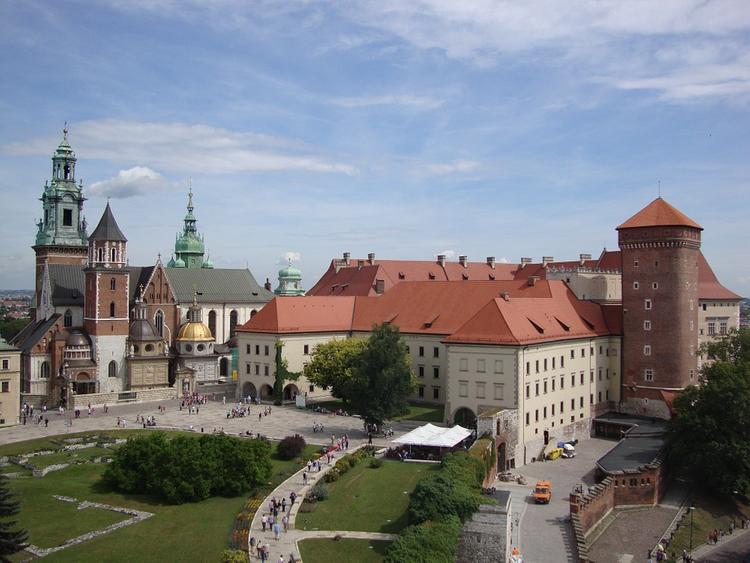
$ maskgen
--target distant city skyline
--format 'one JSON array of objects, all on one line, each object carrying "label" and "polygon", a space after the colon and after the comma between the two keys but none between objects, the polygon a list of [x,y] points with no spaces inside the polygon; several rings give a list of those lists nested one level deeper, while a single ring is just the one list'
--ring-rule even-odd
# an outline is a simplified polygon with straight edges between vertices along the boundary
[{"label": "distant city skyline", "polygon": [[291,257],[303,273],[303,286],[308,290],[336,257],[349,250],[356,259],[374,251],[376,258],[429,260],[439,254],[516,262],[523,256],[569,259],[618,247],[615,227],[659,194],[704,227],[703,252],[725,287],[750,297],[750,249],[748,242],[750,156],[750,12],[742,1],[627,2],[575,3],[561,2],[357,2],[345,3],[115,0],[102,2],[9,2],[0,6],[1,71],[0,178],[2,236],[0,289],[33,288],[35,222],[42,215],[39,199],[66,121],[87,200],[83,209],[91,232],[108,201],[128,242],[131,265],[153,265],[159,253],[167,263],[184,216],[191,177],[198,228],[215,267],[249,267],[260,284],[268,277],[276,285],[277,272]]}]

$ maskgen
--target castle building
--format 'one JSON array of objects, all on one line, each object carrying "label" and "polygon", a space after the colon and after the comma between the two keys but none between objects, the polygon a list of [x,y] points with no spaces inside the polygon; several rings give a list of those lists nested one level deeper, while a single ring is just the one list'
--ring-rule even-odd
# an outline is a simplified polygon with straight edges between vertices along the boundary
[{"label": "castle building", "polygon": [[19,421],[20,409],[20,350],[10,345],[0,336],[0,426],[16,425]]},{"label": "castle building", "polygon": [[[204,253],[203,236],[197,231],[192,189],[188,195],[188,210],[181,235],[177,236],[174,259],[165,267],[160,258],[151,266],[130,266],[128,259],[128,243],[108,202],[95,230],[88,237],[83,212],[83,184],[75,181],[76,156],[70,146],[66,129],[53,159],[52,181],[46,183],[41,200],[44,216],[39,222],[34,249],[36,256],[36,289],[32,321],[11,342],[21,353],[21,392],[24,400],[33,404],[112,404],[120,400],[144,400],[170,397],[185,390],[234,394],[233,366],[236,349],[231,336],[236,326],[249,320],[274,294],[259,286],[248,269],[215,269]],[[209,318],[202,342],[192,341],[196,319]],[[189,386],[176,385],[178,374],[184,378],[190,372]]]}]

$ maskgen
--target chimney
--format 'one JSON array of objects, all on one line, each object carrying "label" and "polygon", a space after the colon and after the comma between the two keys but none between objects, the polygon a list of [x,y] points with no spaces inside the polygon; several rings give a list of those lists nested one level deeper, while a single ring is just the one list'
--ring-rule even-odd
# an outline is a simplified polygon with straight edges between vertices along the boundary
[{"label": "chimney", "polygon": [[542,265],[545,266],[550,263],[554,261],[554,257],[550,256],[543,256],[542,259]]},{"label": "chimney", "polygon": [[493,270],[495,267],[495,258],[494,256],[490,256],[486,258],[486,262],[488,266],[490,266]]},{"label": "chimney", "polygon": [[344,252],[343,255],[343,260],[346,266],[349,266],[350,264],[351,253],[349,252]]},{"label": "chimney", "polygon": [[368,253],[368,263],[371,265],[373,265],[375,261],[375,253]]},{"label": "chimney", "polygon": [[510,301],[510,294],[508,291],[504,291],[500,293],[501,298],[502,298],[506,301]]},{"label": "chimney", "polygon": [[380,295],[384,293],[384,279],[376,279],[375,282],[375,290],[376,294]]},{"label": "chimney", "polygon": [[460,255],[459,258],[459,263],[460,263],[462,267],[467,268],[468,262],[468,256],[466,255]]},{"label": "chimney", "polygon": [[270,278],[266,278],[265,285],[264,283],[264,287],[267,291],[271,291],[272,289],[272,285],[269,279]]},{"label": "chimney", "polygon": [[532,287],[534,287],[535,286],[537,281],[540,279],[539,276],[529,276],[529,278],[527,280],[527,286]]},{"label": "chimney", "polygon": [[580,265],[583,265],[585,261],[593,259],[591,254],[585,254],[583,253],[579,255],[580,263]]},{"label": "chimney", "polygon": [[437,255],[437,260],[438,264],[442,267],[444,267],[446,262],[446,255],[442,254],[438,254],[440,255]]},{"label": "chimney", "polygon": [[532,258],[530,257],[522,257],[520,260],[520,267],[522,268],[524,267],[532,262]]}]

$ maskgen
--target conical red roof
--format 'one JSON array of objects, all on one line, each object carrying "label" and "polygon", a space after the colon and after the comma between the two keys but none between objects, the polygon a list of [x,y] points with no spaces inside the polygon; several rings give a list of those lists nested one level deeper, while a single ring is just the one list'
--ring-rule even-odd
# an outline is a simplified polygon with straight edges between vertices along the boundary
[{"label": "conical red roof", "polygon": [[645,207],[626,221],[617,227],[617,230],[633,228],[663,226],[687,226],[702,230],[701,226],[660,197],[659,197]]}]

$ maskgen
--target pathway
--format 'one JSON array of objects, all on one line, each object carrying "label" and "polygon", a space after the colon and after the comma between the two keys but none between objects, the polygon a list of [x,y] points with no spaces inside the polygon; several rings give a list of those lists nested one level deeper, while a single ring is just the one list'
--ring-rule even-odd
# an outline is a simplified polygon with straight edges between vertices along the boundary
[{"label": "pathway", "polygon": [[744,556],[750,554],[750,529],[745,529],[737,528],[732,535],[723,537],[718,544],[704,544],[693,550],[690,554],[696,562],[704,563],[724,561],[742,561]]},{"label": "pathway", "polygon": [[[336,460],[361,448],[364,442],[356,447],[351,447],[344,452],[337,452],[330,465],[321,457],[321,467],[320,471],[313,470],[309,472],[303,468],[283,482],[266,497],[256,512],[252,522],[249,537],[269,546],[270,552],[269,562],[274,562],[278,560],[279,555],[283,555],[285,561],[289,561],[289,555],[293,554],[296,561],[301,561],[298,543],[306,539],[331,538],[339,537],[344,538],[380,540],[393,541],[397,535],[380,533],[355,531],[329,531],[325,530],[303,531],[295,529],[296,516],[307,494],[335,464]],[[269,530],[264,532],[262,528],[262,516],[269,513],[272,498],[280,499],[285,498],[289,500],[291,492],[296,492],[298,501],[287,510],[289,521],[287,533],[282,530],[279,540],[275,540],[273,532]],[[303,476],[306,472],[308,476],[306,483]],[[257,554],[251,553],[251,558],[257,558]]]}]

